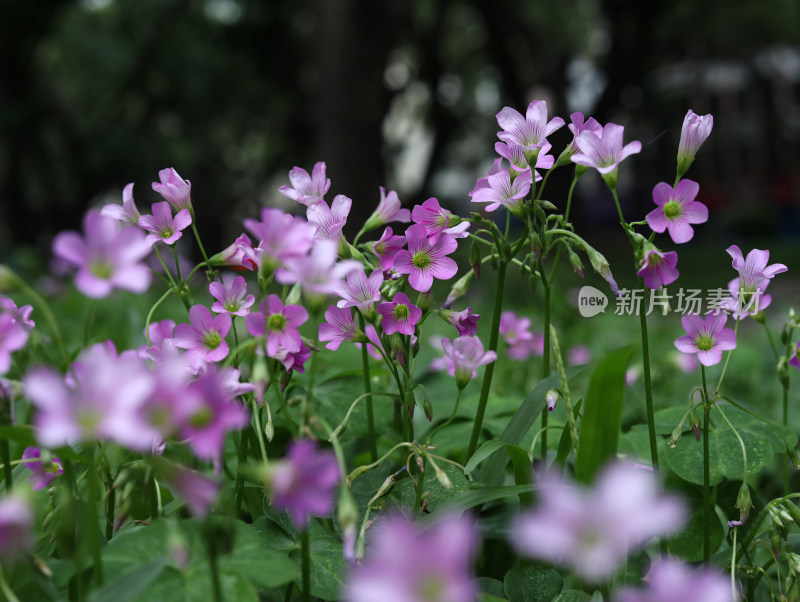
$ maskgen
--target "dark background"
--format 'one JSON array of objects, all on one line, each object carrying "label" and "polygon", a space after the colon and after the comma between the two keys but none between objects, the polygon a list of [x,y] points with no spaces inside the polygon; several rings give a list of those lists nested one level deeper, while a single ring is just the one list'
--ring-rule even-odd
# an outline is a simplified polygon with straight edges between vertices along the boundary
[{"label": "dark background", "polygon": [[[122,186],[134,180],[137,205],[145,213],[158,198],[149,188],[159,169],[171,165],[190,181],[200,230],[208,248],[218,250],[242,231],[242,220],[268,205],[300,210],[276,191],[295,164],[310,171],[315,161],[326,160],[334,194],[351,196],[355,212],[368,213],[377,203],[380,184],[396,190],[407,207],[433,196],[462,214],[470,210],[468,193],[493,160],[497,111],[507,104],[523,113],[531,98],[547,99],[551,113],[566,118],[575,110],[626,126],[626,140],[641,139],[644,151],[622,164],[620,190],[627,219],[641,219],[652,206],[650,191],[659,180],[672,182],[681,123],[687,110],[715,115],[714,131],[687,176],[701,182],[700,198],[713,212],[708,225],[697,229],[699,239],[742,243],[744,239],[793,242],[797,235],[800,48],[800,4],[794,0],[689,0],[654,2],[639,0],[439,0],[0,0],[0,259],[27,245],[45,256],[56,231],[78,227],[87,206],[121,201]],[[577,227],[596,240],[616,223],[613,205],[597,174],[588,173],[578,189],[574,214]],[[561,204],[572,169],[555,171],[545,196]],[[556,156],[571,137],[565,128],[551,136]]]}]

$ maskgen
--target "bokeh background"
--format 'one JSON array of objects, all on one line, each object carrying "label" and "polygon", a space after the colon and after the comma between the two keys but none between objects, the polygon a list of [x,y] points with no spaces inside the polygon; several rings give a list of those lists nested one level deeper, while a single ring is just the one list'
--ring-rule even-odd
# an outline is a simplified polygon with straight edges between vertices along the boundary
[{"label": "bokeh background", "polygon": [[[122,186],[134,180],[137,204],[144,212],[158,197],[149,189],[160,168],[173,166],[192,183],[199,228],[209,248],[220,249],[242,231],[242,220],[266,205],[294,208],[276,191],[294,165],[310,169],[316,161],[326,160],[333,193],[352,197],[355,213],[367,214],[378,202],[378,186],[395,189],[408,207],[433,196],[455,211],[470,211],[468,193],[493,160],[497,128],[494,115],[507,104],[523,112],[531,98],[546,98],[552,113],[566,118],[574,111],[626,125],[626,140],[641,139],[644,151],[623,165],[620,194],[628,219],[640,219],[651,206],[650,192],[656,181],[673,181],[680,127],[687,109],[715,115],[714,131],[688,176],[701,182],[700,199],[711,208],[713,220],[697,230],[697,244],[784,245],[790,250],[776,259],[787,263],[798,233],[798,161],[800,53],[800,4],[795,0],[681,0],[658,2],[635,0],[300,0],[0,0],[0,259],[30,248],[44,258],[56,231],[78,227],[86,207],[121,200]],[[574,213],[577,228],[593,241],[609,238],[624,246],[607,191],[593,172],[580,181]],[[566,168],[553,174],[547,196],[558,204],[572,175]],[[551,137],[556,156],[571,137],[565,127]],[[730,261],[720,252],[720,266]]]}]

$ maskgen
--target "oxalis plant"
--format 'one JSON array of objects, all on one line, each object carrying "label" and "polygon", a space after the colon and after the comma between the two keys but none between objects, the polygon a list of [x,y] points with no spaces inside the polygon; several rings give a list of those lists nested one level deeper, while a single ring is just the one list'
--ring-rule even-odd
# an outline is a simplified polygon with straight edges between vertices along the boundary
[{"label": "oxalis plant", "polygon": [[[769,282],[787,267],[769,260],[769,251],[729,246],[733,279],[703,306],[695,294],[669,295],[666,287],[676,282],[678,253],[655,246],[656,233],[683,245],[709,217],[696,182],[684,177],[712,129],[712,117],[686,113],[673,181],[653,186],[654,208],[639,221],[626,221],[617,190],[618,171],[643,149],[640,142],[624,143],[624,127],[571,114],[572,142],[556,157],[547,138],[566,123],[534,100],[523,115],[508,106],[498,113],[497,160],[469,194],[474,211],[459,217],[432,198],[406,209],[395,192],[381,188],[378,205],[351,241],[343,235],[352,200],[341,193],[330,199],[325,164],[292,169],[280,192],[297,205],[292,212],[266,207],[227,248],[209,256],[198,234],[190,183],[171,168],[160,171],[150,214],[140,214],[128,183],[121,203],[86,212],[82,232],[62,232],[51,246],[61,277],[74,272],[74,287],[37,292],[28,276],[0,266],[0,458],[3,480],[0,501],[0,590],[7,601],[52,600],[347,600],[352,602],[697,601],[800,599],[794,524],[800,518],[789,476],[800,462],[788,424],[790,375],[800,363],[794,347],[795,313],[775,337],[768,326]],[[592,362],[585,346],[561,352],[567,327],[552,318],[556,280],[578,282],[586,260],[608,286],[578,300],[581,313],[614,299],[617,313],[639,316],[640,338]],[[594,171],[603,179],[631,250],[637,287],[619,289],[605,257],[576,231],[570,220],[575,185]],[[783,397],[780,418],[741,398],[725,378],[745,320],[763,324]],[[697,385],[655,412],[653,375],[677,349],[684,369],[697,375]],[[649,337],[646,306],[666,310],[674,344]],[[534,290],[535,299],[521,315],[504,306],[509,289],[522,282]],[[544,199],[548,178],[558,168],[574,174],[566,199]],[[525,388],[511,397],[494,370],[515,361]],[[773,461],[780,476],[774,500],[763,496],[758,474]],[[645,424],[621,426],[627,387],[640,394],[628,401]],[[120,313],[128,320],[109,341],[103,321]],[[177,246],[203,257],[189,266]],[[466,301],[471,287],[486,295],[486,300]],[[440,355],[428,362],[432,337]]]}]

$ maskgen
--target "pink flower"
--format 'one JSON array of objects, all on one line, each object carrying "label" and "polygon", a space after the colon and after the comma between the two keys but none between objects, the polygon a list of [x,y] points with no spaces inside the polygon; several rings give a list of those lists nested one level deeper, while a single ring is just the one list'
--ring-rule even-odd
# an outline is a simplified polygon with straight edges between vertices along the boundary
[{"label": "pink flower", "polygon": [[290,352],[299,352],[303,343],[297,328],[308,320],[308,312],[302,306],[296,305],[285,306],[277,295],[272,294],[260,302],[260,312],[250,313],[245,319],[247,329],[253,337],[266,336],[266,354],[271,357],[275,355],[280,346]]},{"label": "pink flower", "polygon": [[277,509],[289,511],[296,528],[307,529],[309,516],[326,515],[332,511],[334,504],[334,492],[341,478],[339,467],[333,452],[329,450],[317,450],[316,444],[310,440],[295,440],[290,444],[287,454],[283,460],[270,464],[267,475],[267,480],[272,492],[273,504]]},{"label": "pink flower", "polygon": [[53,251],[56,257],[78,268],[74,283],[79,291],[90,298],[100,298],[108,296],[115,287],[141,294],[148,289],[151,279],[151,272],[147,267],[139,263],[150,251],[150,247],[145,240],[144,234],[136,228],[128,226],[118,230],[116,221],[91,210],[85,214],[83,222],[84,226],[85,238],[73,231],[63,232],[57,235],[53,242]]},{"label": "pink flower", "polygon": [[434,244],[428,239],[425,226],[417,224],[406,229],[406,238],[408,242],[408,250],[401,250],[395,255],[394,264],[395,271],[400,274],[409,274],[409,282],[412,288],[420,292],[425,292],[431,289],[434,278],[447,281],[457,273],[457,263],[447,256],[457,249],[457,242],[453,236],[446,234],[441,234]]},{"label": "pink flower", "polygon": [[277,268],[288,258],[304,256],[311,247],[313,242],[316,226],[298,217],[294,217],[279,210],[264,208],[261,214],[261,221],[250,219],[244,220],[244,225],[260,243],[255,248],[239,245],[243,252],[253,254],[249,258],[258,266],[261,273],[271,277]]},{"label": "pink flower", "polygon": [[339,308],[331,305],[325,313],[325,322],[319,325],[318,336],[320,341],[331,341],[326,345],[326,349],[337,350],[343,341],[353,341],[359,338],[363,338],[363,335],[355,325],[352,316],[352,311],[349,307]]},{"label": "pink flower", "polygon": [[304,373],[304,365],[311,355],[311,349],[301,342],[301,348],[297,351],[291,352],[280,346],[272,357],[282,364],[285,370],[290,373],[294,370],[301,374]]},{"label": "pink flower", "polygon": [[546,137],[564,125],[564,120],[557,116],[547,122],[548,113],[546,101],[540,100],[534,100],[529,105],[524,118],[519,112],[510,107],[504,107],[496,116],[498,123],[503,131],[496,133],[501,140],[508,143],[513,142],[522,146],[525,150],[537,152],[546,142]]},{"label": "pink flower", "polygon": [[397,293],[392,302],[385,302],[378,305],[377,311],[382,317],[382,329],[384,333],[388,335],[396,332],[406,335],[413,335],[415,330],[415,326],[421,317],[422,311],[420,308],[410,303],[408,297],[402,293]]},{"label": "pink flower", "polygon": [[336,294],[341,290],[343,278],[352,271],[363,267],[359,261],[352,259],[338,261],[338,243],[331,240],[319,240],[313,246],[310,254],[297,257],[287,257],[284,261],[284,267],[277,270],[276,275],[277,281],[283,284],[290,284],[299,283],[305,294],[318,295]]},{"label": "pink flower", "polygon": [[678,164],[678,171],[681,175],[686,172],[693,161],[699,148],[703,144],[710,134],[713,127],[713,115],[698,116],[690,109],[686,115],[683,123],[677,158]]},{"label": "pink flower", "polygon": [[591,352],[589,348],[584,345],[575,345],[568,350],[567,357],[567,363],[574,366],[577,365],[583,365],[591,363]]},{"label": "pink flower", "polygon": [[338,294],[343,298],[336,303],[338,308],[356,307],[365,315],[371,314],[375,303],[382,300],[380,289],[383,279],[383,274],[381,270],[375,270],[368,276],[361,265],[348,273],[346,277],[346,282],[339,287]]},{"label": "pink flower", "polygon": [[644,581],[643,588],[623,587],[615,593],[614,602],[674,602],[679,600],[683,602],[736,602],[730,583],[725,576],[713,569],[693,568],[672,557],[667,557],[652,565]]},{"label": "pink flower", "polygon": [[168,486],[181,498],[185,501],[192,515],[198,517],[204,517],[208,515],[218,496],[220,488],[220,482],[199,472],[165,460],[156,463]]},{"label": "pink flower", "polygon": [[189,312],[191,324],[180,324],[176,326],[174,333],[176,347],[188,350],[185,355],[187,360],[192,366],[201,367],[207,363],[220,361],[228,356],[229,348],[225,338],[231,328],[232,320],[229,314],[212,315],[208,308],[202,305],[194,305]]},{"label": "pink flower", "polygon": [[472,567],[479,541],[478,532],[472,520],[466,517],[444,516],[432,528],[422,529],[402,516],[394,515],[376,524],[365,562],[353,570],[346,585],[345,599],[349,602],[469,602],[475,601],[478,590]]},{"label": "pink flower", "polygon": [[480,318],[480,314],[471,314],[471,307],[461,311],[443,310],[441,315],[451,324],[457,329],[459,336],[464,336],[475,335],[477,331],[477,323]]},{"label": "pink flower", "polygon": [[34,517],[34,512],[27,500],[18,495],[7,495],[0,502],[0,559],[6,564],[12,564],[29,552],[33,550],[34,544],[32,533],[32,528]]},{"label": "pink flower", "polygon": [[152,204],[153,215],[141,215],[138,223],[139,227],[150,232],[145,240],[151,247],[159,241],[169,245],[174,244],[182,235],[182,231],[192,223],[191,215],[189,209],[182,209],[173,217],[168,201]]},{"label": "pink flower", "polygon": [[17,307],[16,303],[11,298],[0,295],[0,314],[4,313],[9,315],[28,332],[35,327],[35,322],[30,319],[33,309],[31,305],[25,305],[21,307]]},{"label": "pink flower", "polygon": [[467,221],[463,221],[449,211],[442,208],[436,198],[430,198],[420,205],[416,205],[412,210],[411,217],[412,221],[416,224],[421,224],[425,226],[427,234],[432,242],[436,241],[440,233],[444,232],[451,235],[455,238],[464,238],[468,235],[466,231],[471,224]]},{"label": "pink flower", "polygon": [[729,282],[728,289],[731,296],[720,301],[720,308],[731,313],[733,319],[743,319],[760,311],[765,309],[770,306],[772,299],[771,295],[764,293],[770,281],[769,279],[765,279],[752,291],[745,291],[740,288],[740,278],[735,278]]},{"label": "pink flower", "polygon": [[[499,142],[495,144],[495,150],[499,155],[508,160],[511,165],[511,171],[515,174],[523,172],[530,172],[531,168],[526,155],[524,147],[514,142]],[[546,142],[541,148],[536,158],[535,169],[550,169],[554,163],[554,156],[547,154],[552,146]],[[542,180],[542,177],[534,168],[533,175],[537,182]]]},{"label": "pink flower", "polygon": [[307,212],[307,216],[308,222],[316,226],[316,232],[313,237],[318,240],[330,240],[338,242],[342,237],[342,230],[347,220],[352,204],[352,200],[344,195],[337,195],[333,200],[330,207],[322,200],[308,207]]},{"label": "pink flower", "polygon": [[448,373],[456,378],[457,386],[462,390],[471,380],[477,376],[477,367],[494,362],[497,358],[497,354],[493,351],[485,351],[479,338],[475,336],[461,336],[452,341],[446,338],[442,338],[441,342],[447,361]]},{"label": "pink flower", "polygon": [[225,313],[238,316],[246,316],[250,311],[250,307],[255,303],[255,296],[247,293],[245,278],[237,275],[229,285],[217,282],[216,281],[209,284],[209,291],[216,301],[211,307],[211,310],[217,313]]},{"label": "pink flower", "polygon": [[732,267],[739,272],[739,287],[745,302],[749,300],[749,296],[753,294],[764,280],[769,280],[777,274],[789,270],[784,264],[776,264],[768,265],[770,251],[766,250],[752,249],[745,259],[738,245],[732,245],[725,251],[733,258]]},{"label": "pink flower", "polygon": [[191,209],[192,205],[190,196],[191,190],[191,185],[189,181],[181,178],[174,168],[169,168],[159,170],[159,175],[160,183],[152,183],[152,189],[160,194],[177,211],[184,209]]},{"label": "pink flower", "polygon": [[391,222],[398,222],[407,223],[411,221],[411,212],[407,209],[401,208],[401,202],[395,191],[390,191],[387,196],[385,187],[379,187],[380,193],[380,198],[379,205],[366,221],[362,230],[367,232]]},{"label": "pink flower", "polygon": [[220,469],[226,434],[230,430],[246,428],[251,420],[248,411],[234,401],[224,376],[211,363],[198,378],[187,385],[187,395],[181,398],[172,412],[179,427],[179,437],[189,440],[189,445],[198,459],[214,461],[216,468]]},{"label": "pink flower", "polygon": [[800,370],[800,358],[798,358],[798,351],[800,351],[800,343],[798,343],[794,352],[792,356],[789,361],[789,364],[796,367]]},{"label": "pink flower", "polygon": [[25,467],[33,472],[28,479],[32,489],[36,491],[48,487],[57,476],[63,473],[63,469],[59,458],[54,456],[50,457],[47,461],[41,461],[41,450],[37,447],[29,447],[24,450],[22,458],[24,462]]},{"label": "pink flower", "polygon": [[29,335],[29,330],[21,323],[14,319],[12,315],[8,313],[0,313],[0,375],[7,373],[11,366],[11,354],[23,348],[27,342]]},{"label": "pink flower", "polygon": [[100,214],[118,221],[126,223],[134,226],[138,225],[140,214],[135,204],[133,197],[133,183],[128,183],[123,190],[123,202],[122,206],[115,203],[107,204],[101,209]]},{"label": "pink flower", "polygon": [[326,178],[326,164],[323,162],[316,162],[311,177],[306,170],[295,166],[288,174],[292,187],[284,186],[279,187],[279,192],[285,196],[307,206],[311,206],[322,200],[329,189],[331,185],[331,181]]},{"label": "pink flower", "polygon": [[668,534],[683,524],[687,515],[685,505],[676,497],[661,495],[659,487],[652,473],[623,465],[615,464],[605,469],[591,490],[572,487],[562,481],[558,473],[550,472],[543,477],[537,507],[523,512],[512,527],[511,534],[512,543],[522,555],[568,567],[588,583],[600,583],[610,578],[629,554],[643,547],[654,537]]},{"label": "pink flower", "polygon": [[136,451],[149,452],[160,433],[147,422],[146,405],[155,387],[153,375],[134,352],[118,356],[112,342],[97,344],[83,351],[71,367],[71,371],[66,378],[49,368],[38,368],[31,371],[24,377],[23,386],[26,394],[37,410],[34,420],[37,440],[46,448],[56,448],[80,441],[85,442],[109,440]]},{"label": "pink flower", "polygon": [[405,236],[397,235],[393,235],[392,228],[386,227],[380,239],[374,243],[373,248],[374,253],[380,260],[382,269],[386,271],[391,269],[394,263],[394,259],[398,251],[402,249],[406,244],[406,240]]},{"label": "pink flower", "polygon": [[655,186],[652,193],[653,200],[658,207],[646,215],[646,220],[651,229],[655,232],[662,233],[668,229],[671,238],[677,244],[688,242],[693,236],[693,230],[691,224],[698,224],[705,223],[708,218],[708,208],[703,204],[694,200],[699,190],[699,186],[696,182],[689,180],[681,180],[674,189],[666,183],[661,182]]},{"label": "pink flower", "polygon": [[584,131],[591,131],[598,135],[602,134],[603,127],[592,117],[586,120],[582,112],[575,112],[570,115],[571,122],[567,127],[573,135],[573,139],[559,158],[560,163],[563,157],[566,165],[569,158],[579,150],[575,139]]},{"label": "pink flower", "polygon": [[225,249],[210,259],[211,264],[217,266],[227,266],[235,269],[240,268],[250,271],[257,269],[257,264],[251,257],[255,257],[256,253],[253,249],[251,240],[247,235],[241,234],[234,242]]},{"label": "pink flower", "polygon": [[545,397],[545,402],[547,406],[549,412],[554,411],[556,405],[559,397],[558,391],[551,389],[546,392]]},{"label": "pink flower", "polygon": [[505,168],[487,178],[488,186],[473,190],[470,194],[473,202],[489,203],[485,210],[493,211],[502,205],[514,213],[518,215],[524,200],[531,188],[531,172],[521,172],[512,182],[509,171]]},{"label": "pink flower", "polygon": [[645,286],[650,289],[655,290],[668,285],[677,280],[679,273],[676,267],[678,256],[674,251],[663,253],[654,247],[645,253],[641,268],[637,271],[637,275],[644,279]]},{"label": "pink flower", "polygon": [[737,343],[734,330],[724,328],[728,316],[722,312],[717,315],[708,314],[705,319],[695,314],[688,314],[683,316],[681,322],[683,327],[687,334],[675,340],[675,347],[684,354],[696,354],[699,362],[705,366],[711,366],[720,362],[722,358],[722,351],[735,349]]},{"label": "pink flower", "polygon": [[610,123],[604,126],[601,133],[596,132],[586,129],[575,137],[575,141],[580,151],[571,156],[571,160],[577,164],[595,168],[602,175],[610,175],[618,169],[619,163],[629,156],[641,152],[641,142],[635,141],[623,146],[623,137],[624,127],[616,124]]}]

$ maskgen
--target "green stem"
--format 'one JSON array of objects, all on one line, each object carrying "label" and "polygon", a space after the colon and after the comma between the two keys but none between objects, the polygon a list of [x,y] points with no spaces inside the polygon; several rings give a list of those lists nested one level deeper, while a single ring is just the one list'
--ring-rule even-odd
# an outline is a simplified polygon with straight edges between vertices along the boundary
[{"label": "green stem", "polygon": [[9,441],[4,438],[0,440],[0,459],[3,463],[3,470],[6,492],[9,493],[13,490],[12,464],[10,457],[10,450]]},{"label": "green stem", "polygon": [[308,529],[304,529],[301,534],[302,575],[303,594],[302,598],[303,602],[311,602],[310,581],[310,561],[309,538]]},{"label": "green stem", "polygon": [[346,479],[348,486],[351,486],[353,481],[359,476],[378,466],[391,456],[395,451],[402,447],[411,448],[413,444],[409,442],[401,442],[394,446],[376,461],[369,464],[357,467],[349,473]]},{"label": "green stem", "polygon": [[101,533],[99,527],[99,520],[98,507],[99,501],[97,483],[97,452],[93,448],[90,454],[90,461],[86,483],[89,491],[88,512],[88,535],[94,562],[93,573],[97,587],[102,585],[104,580],[101,547]]},{"label": "green stem", "polygon": [[769,328],[766,321],[762,322],[774,357],[778,361],[779,356],[773,337]]},{"label": "green stem", "polygon": [[[646,312],[639,311],[642,343],[643,375],[645,390],[646,413],[649,435],[650,449],[652,466],[655,473],[659,474],[658,441],[655,429],[654,416],[654,407],[652,393],[652,386],[650,366],[649,343]],[[641,288],[645,292],[647,290],[642,281]]]},{"label": "green stem", "polygon": [[2,566],[0,566],[0,589],[8,602],[19,602],[19,599],[15,595],[6,581],[3,573]]},{"label": "green stem", "polygon": [[106,476],[108,484],[108,494],[106,500],[106,510],[105,514],[106,518],[105,531],[105,535],[106,541],[110,541],[114,534],[115,513],[116,491],[113,485],[114,483],[114,477],[107,469]]},{"label": "green stem", "polygon": [[215,543],[212,539],[210,534],[206,534],[206,543],[211,577],[213,598],[214,602],[223,602],[222,590],[219,575],[219,571],[216,547]]},{"label": "green stem", "polygon": [[234,510],[236,518],[240,516],[243,497],[244,481],[244,467],[247,460],[249,437],[249,430],[241,431],[237,463],[237,467],[234,491]]},{"label": "green stem", "polygon": [[[368,399],[376,395],[389,397],[402,400],[401,396],[395,393],[381,392],[368,392],[361,395],[354,400],[350,406],[345,416],[333,432],[332,435],[339,436],[345,429],[349,421],[351,415],[358,403],[363,399]],[[377,453],[376,456],[372,461],[377,460]]]},{"label": "green stem", "polygon": [[[256,402],[255,398],[252,398],[251,402],[253,414],[254,425],[259,444],[263,463],[268,465],[268,458],[265,445],[260,410]],[[276,387],[280,387],[276,383]]]},{"label": "green stem", "polygon": [[[723,381],[728,365],[733,350],[729,350],[726,355],[725,361],[718,383],[716,387],[716,391],[721,391],[721,384]],[[738,316],[735,323],[734,331],[735,337],[738,333],[738,328],[740,319]]]},{"label": "green stem", "polygon": [[183,280],[181,274],[178,255],[176,247],[173,243],[171,246],[173,253],[174,260],[176,269],[176,274],[179,282],[183,285]]},{"label": "green stem", "polygon": [[[472,456],[475,451],[480,433],[484,416],[494,369],[496,362],[487,364],[484,374],[478,408],[467,453],[468,458]],[[499,263],[497,283],[494,305],[493,319],[490,336],[489,351],[496,352],[498,344],[499,327],[502,310],[504,285],[507,266],[507,262],[501,259]]]},{"label": "green stem", "polygon": [[734,527],[733,530],[732,553],[731,558],[731,567],[730,571],[731,587],[732,597],[731,595],[731,600],[736,600],[738,595],[736,588],[735,574],[736,564],[735,557],[736,559],[736,551],[737,539],[738,527]]},{"label": "green stem", "polygon": [[709,441],[709,426],[710,404],[707,393],[705,367],[701,364],[701,372],[703,384],[704,408],[703,441],[703,552],[703,561],[705,566],[708,567],[710,563],[710,500],[711,496],[710,489]]},{"label": "green stem", "polygon": [[169,296],[175,292],[174,289],[168,289],[154,304],[149,311],[146,318],[145,329],[145,334],[148,346],[149,347],[151,346],[151,342],[149,330],[150,325],[155,311]]},{"label": "green stem", "polygon": [[[789,468],[789,457],[784,456],[783,461],[782,482],[784,495],[790,493]],[[782,403],[782,423],[784,427],[788,428],[788,395],[789,391],[786,387],[782,387]]]},{"label": "green stem", "polygon": [[418,479],[416,483],[416,492],[415,501],[412,512],[412,516],[416,516],[420,510],[425,477],[425,456],[424,453],[421,457],[421,463],[419,466],[420,470]]},{"label": "green stem", "polygon": [[[551,335],[550,331],[551,321],[551,313],[550,309],[551,299],[550,282],[546,280],[543,268],[541,272],[544,291],[544,335],[541,378],[543,379],[549,376],[550,372],[550,355]],[[541,459],[546,462],[547,454],[547,441],[549,412],[546,404],[541,413]]]},{"label": "green stem", "polygon": [[167,267],[163,259],[157,246],[154,244],[153,248],[162,267],[172,287],[176,292],[180,290],[171,273]]},{"label": "green stem", "polygon": [[747,482],[748,472],[747,454],[745,445],[740,435],[726,415],[719,404],[714,404],[714,407],[718,410],[725,421],[738,440],[742,452],[743,462],[743,482]]},{"label": "green stem", "polygon": [[428,436],[427,440],[429,446],[437,433],[452,422],[456,415],[458,410],[462,392],[463,388],[459,388],[453,411],[450,416],[445,422],[440,425]]},{"label": "green stem", "polygon": [[193,232],[195,238],[197,242],[206,266],[210,269],[209,260],[199,235],[199,233],[196,227],[196,216],[193,207],[190,207],[190,211],[192,220],[191,225]]},{"label": "green stem", "polygon": [[[366,407],[369,449],[371,462],[377,460],[377,444],[375,432],[373,406],[371,396],[366,399]],[[369,363],[369,357],[366,343],[361,346],[362,369],[365,395],[371,392],[371,387]],[[363,315],[359,313],[359,322],[361,330],[365,330],[365,321]]]}]

